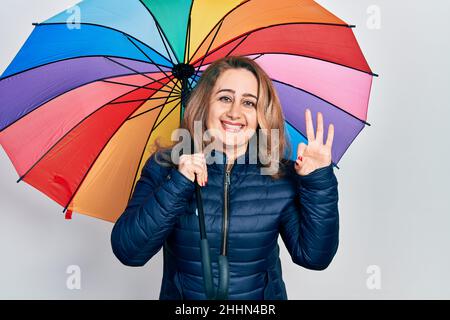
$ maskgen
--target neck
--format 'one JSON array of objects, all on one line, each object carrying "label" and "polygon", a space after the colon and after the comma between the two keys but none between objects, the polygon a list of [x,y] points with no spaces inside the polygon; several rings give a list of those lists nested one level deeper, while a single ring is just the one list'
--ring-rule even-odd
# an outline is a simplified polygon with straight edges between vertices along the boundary
[{"label": "neck", "polygon": [[226,147],[222,146],[220,150],[221,152],[226,154],[227,158],[227,166],[231,166],[234,163],[235,159],[244,154],[246,154],[245,153],[247,149],[247,144],[237,147],[237,146],[230,147]]}]

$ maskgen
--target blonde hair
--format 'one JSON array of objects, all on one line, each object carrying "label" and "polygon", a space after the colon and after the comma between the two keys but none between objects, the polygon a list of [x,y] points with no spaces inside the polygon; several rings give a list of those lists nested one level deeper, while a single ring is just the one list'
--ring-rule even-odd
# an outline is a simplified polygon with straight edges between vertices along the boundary
[{"label": "blonde hair", "polygon": [[[272,154],[272,147],[271,135],[272,129],[278,129],[278,158],[269,158],[262,166],[267,167],[271,166],[273,160],[278,162],[277,168],[282,168],[289,161],[283,158],[285,151],[288,159],[292,153],[290,143],[287,143],[285,133],[285,123],[280,101],[272,82],[270,78],[262,68],[253,60],[244,56],[227,56],[214,61],[205,69],[196,86],[191,92],[187,101],[182,122],[180,127],[188,130],[196,145],[200,140],[202,147],[202,151],[206,147],[205,142],[201,137],[194,137],[194,121],[201,121],[202,127],[206,129],[206,123],[208,116],[208,109],[212,93],[217,80],[222,73],[229,69],[246,69],[254,74],[258,83],[258,97],[256,109],[258,126],[255,133],[258,140],[261,134],[267,143],[266,150],[262,151],[257,143],[258,157],[265,157]],[[162,146],[158,138],[155,141],[155,160],[163,166],[175,166],[171,160],[170,149],[179,141],[176,141],[167,146]],[[270,176],[275,179],[279,178],[285,173],[278,169],[275,173]],[[159,155],[162,160],[157,160]]]}]

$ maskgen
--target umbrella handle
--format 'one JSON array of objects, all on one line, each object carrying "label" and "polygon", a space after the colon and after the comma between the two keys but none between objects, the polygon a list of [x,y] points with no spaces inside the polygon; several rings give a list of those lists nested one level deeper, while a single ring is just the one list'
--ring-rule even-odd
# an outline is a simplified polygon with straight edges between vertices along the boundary
[{"label": "umbrella handle", "polygon": [[212,269],[210,256],[210,252],[208,240],[206,235],[204,215],[200,187],[197,182],[195,182],[197,203],[198,216],[199,220],[200,230],[200,244],[202,263],[205,292],[208,300],[214,300],[216,295],[212,276]]},{"label": "umbrella handle", "polygon": [[223,255],[219,255],[218,259],[219,267],[219,280],[218,289],[217,293],[216,300],[227,300],[228,296],[228,292],[229,272],[229,266],[227,256]]},{"label": "umbrella handle", "polygon": [[[205,292],[208,300],[226,300],[228,296],[229,274],[229,265],[227,257],[223,255],[219,255],[218,259],[219,273],[219,281],[218,290],[216,291],[214,287],[212,275],[212,268],[211,264],[209,244],[206,235],[200,239],[200,243],[203,273]],[[199,213],[199,222],[201,226],[203,223],[203,231],[204,229],[204,215]],[[203,212],[202,206],[199,211]]]},{"label": "umbrella handle", "polygon": [[215,292],[212,275],[212,270],[211,266],[210,253],[208,241],[206,238],[200,240],[201,253],[202,259],[202,263],[204,283],[205,292],[208,300],[214,300],[215,298]]},{"label": "umbrella handle", "polygon": [[[209,245],[206,234],[205,221],[200,185],[198,184],[197,175],[195,175],[194,181],[199,222],[200,234],[200,247],[201,251],[202,267],[204,282],[205,293],[208,300],[226,300],[228,296],[229,270],[229,266],[227,256],[219,255],[218,259],[219,271],[219,283],[217,291],[214,286],[212,274],[212,269]],[[191,152],[193,152],[194,147],[193,140],[191,140]]]}]

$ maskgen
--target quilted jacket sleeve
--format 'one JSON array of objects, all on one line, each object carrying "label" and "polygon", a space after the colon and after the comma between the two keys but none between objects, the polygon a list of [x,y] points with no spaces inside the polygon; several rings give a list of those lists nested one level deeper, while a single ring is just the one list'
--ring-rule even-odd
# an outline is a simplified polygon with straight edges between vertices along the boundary
[{"label": "quilted jacket sleeve", "polygon": [[293,175],[296,180],[296,197],[292,204],[282,212],[280,228],[280,234],[291,256],[293,262],[308,269],[318,270],[322,270],[328,267],[337,251],[339,231],[338,192],[338,183],[334,173],[332,163],[328,166],[317,169],[305,176],[298,175],[294,170]]},{"label": "quilted jacket sleeve", "polygon": [[147,161],[142,170],[141,176],[136,185],[132,196],[125,210],[113,227],[111,235],[111,243],[114,254],[123,264],[130,266],[142,266],[160,250],[166,238],[170,233],[179,215],[184,213],[189,200],[195,189],[195,184],[176,169],[162,167],[154,160],[154,153]]}]

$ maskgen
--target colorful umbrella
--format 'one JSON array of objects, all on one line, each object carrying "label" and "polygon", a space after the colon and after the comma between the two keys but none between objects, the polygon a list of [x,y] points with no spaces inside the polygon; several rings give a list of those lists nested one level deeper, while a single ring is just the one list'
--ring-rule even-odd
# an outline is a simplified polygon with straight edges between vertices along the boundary
[{"label": "colorful umbrella", "polygon": [[304,116],[305,108],[310,108],[314,116],[319,110],[324,116],[324,129],[331,122],[336,125],[332,156],[333,164],[337,164],[346,150],[366,124],[368,103],[373,74],[363,55],[350,26],[312,0],[253,0],[249,1],[169,0],[87,0],[35,26],[34,30],[0,79],[0,143],[13,164],[20,178],[63,206],[68,219],[73,211],[114,222],[124,210],[133,191],[143,166],[150,155],[155,138],[162,137],[169,142],[172,131],[179,127],[183,115],[185,94],[195,86],[204,69],[214,60],[229,55],[244,55],[255,59],[271,77],[279,94],[286,119],[286,127],[294,149],[301,142],[307,143]]}]

